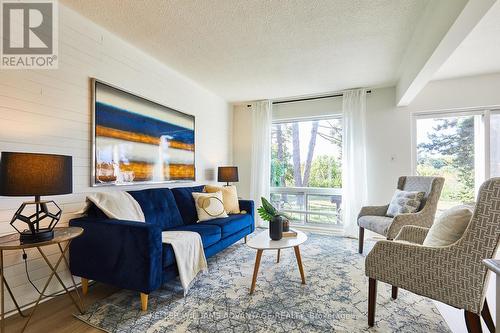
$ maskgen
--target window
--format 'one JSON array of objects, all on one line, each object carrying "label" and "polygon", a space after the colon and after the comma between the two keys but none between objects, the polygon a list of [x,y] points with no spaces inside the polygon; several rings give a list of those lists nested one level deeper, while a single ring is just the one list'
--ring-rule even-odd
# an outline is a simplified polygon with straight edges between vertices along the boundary
[{"label": "window", "polygon": [[332,226],[341,224],[339,213],[341,205],[342,172],[341,168],[342,150],[342,129],[341,118],[323,118],[301,121],[277,122],[273,124],[271,142],[272,149],[271,168],[271,202],[280,209],[288,212],[295,224],[318,224],[322,226]]},{"label": "window", "polygon": [[486,110],[482,111],[415,115],[415,157],[416,174],[428,176],[441,176],[445,178],[445,183],[438,208],[441,211],[458,204],[474,202],[477,191],[482,182],[486,179],[500,174],[500,115],[495,111]]}]

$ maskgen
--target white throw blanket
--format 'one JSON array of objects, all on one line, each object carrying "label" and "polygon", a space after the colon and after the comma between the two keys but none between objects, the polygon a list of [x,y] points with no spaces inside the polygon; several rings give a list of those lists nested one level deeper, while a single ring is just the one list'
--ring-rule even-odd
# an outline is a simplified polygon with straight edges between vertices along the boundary
[{"label": "white throw blanket", "polygon": [[179,273],[180,282],[184,290],[184,294],[185,296],[192,282],[200,271],[204,272],[207,271],[207,263],[204,252],[201,237],[198,233],[189,231],[164,231],[162,234],[162,242],[172,246],[175,256]]},{"label": "white throw blanket", "polygon": [[122,191],[114,191],[110,192],[101,192],[89,194],[86,199],[93,203],[110,218],[123,220],[145,222],[145,217],[139,204],[129,193]]}]

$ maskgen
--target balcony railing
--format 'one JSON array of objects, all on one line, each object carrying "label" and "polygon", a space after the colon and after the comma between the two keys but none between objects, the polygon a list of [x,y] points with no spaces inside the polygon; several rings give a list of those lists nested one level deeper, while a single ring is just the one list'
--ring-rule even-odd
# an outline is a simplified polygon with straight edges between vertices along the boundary
[{"label": "balcony railing", "polygon": [[279,209],[287,213],[291,216],[291,223],[297,225],[306,225],[326,227],[342,227],[341,211],[342,203],[342,189],[338,188],[324,188],[302,187],[272,187],[270,191],[272,204]]}]

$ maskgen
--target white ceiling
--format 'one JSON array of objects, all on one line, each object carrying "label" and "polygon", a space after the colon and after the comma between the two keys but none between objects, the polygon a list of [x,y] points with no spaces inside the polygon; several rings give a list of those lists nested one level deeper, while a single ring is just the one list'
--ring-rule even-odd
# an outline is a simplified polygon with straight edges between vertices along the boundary
[{"label": "white ceiling", "polygon": [[143,1],[131,0],[62,0],[63,3],[152,55],[161,61],[229,101],[238,101],[306,95],[358,87],[392,86],[398,79],[399,66],[405,49],[428,0],[301,0],[277,1],[259,0],[176,1],[154,0]]},{"label": "white ceiling", "polygon": [[495,73],[500,72],[500,2],[496,2],[488,12],[447,60],[433,77],[434,80],[438,80],[477,75]]}]

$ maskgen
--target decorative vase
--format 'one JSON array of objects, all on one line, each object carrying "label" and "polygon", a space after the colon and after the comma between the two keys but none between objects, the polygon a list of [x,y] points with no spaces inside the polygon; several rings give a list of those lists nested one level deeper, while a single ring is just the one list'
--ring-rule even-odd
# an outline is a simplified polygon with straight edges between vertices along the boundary
[{"label": "decorative vase", "polygon": [[269,234],[271,239],[274,240],[279,240],[282,238],[283,226],[283,217],[281,216],[276,216],[270,221],[269,230]]},{"label": "decorative vase", "polygon": [[286,218],[284,218],[283,221],[283,232],[288,232],[289,230],[290,223],[288,219]]}]

